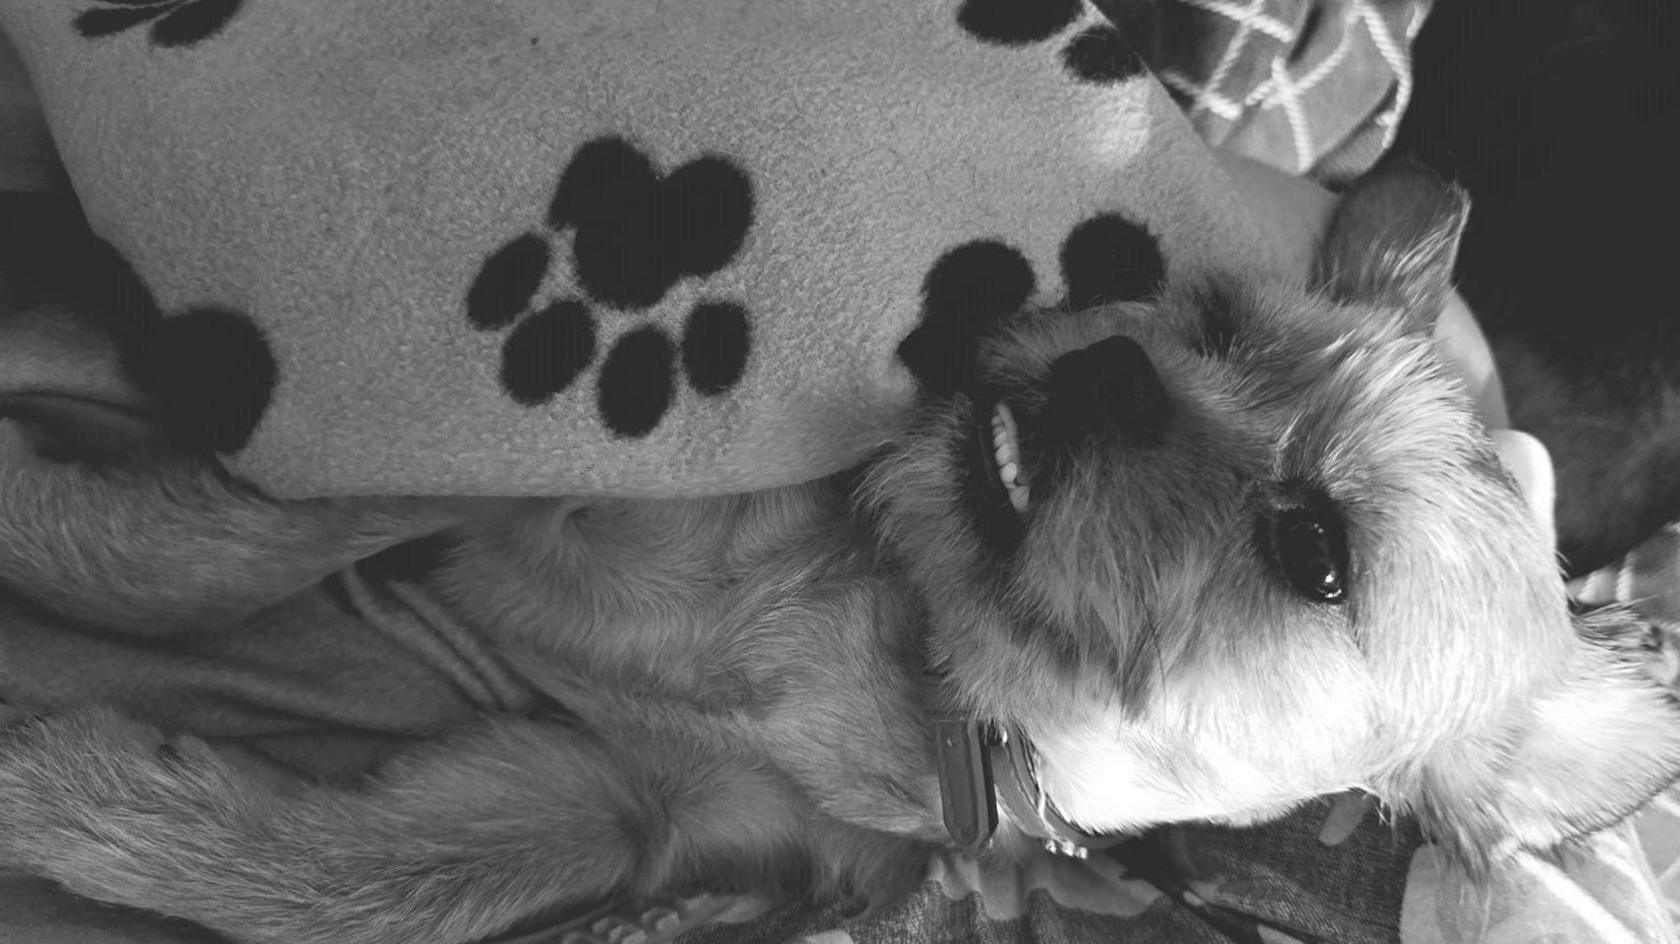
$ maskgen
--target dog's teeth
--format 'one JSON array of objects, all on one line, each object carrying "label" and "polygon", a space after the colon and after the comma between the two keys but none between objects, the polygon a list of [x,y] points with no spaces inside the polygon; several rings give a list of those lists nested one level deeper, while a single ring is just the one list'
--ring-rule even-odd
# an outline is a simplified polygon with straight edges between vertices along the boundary
[{"label": "dog's teeth", "polygon": [[995,470],[1008,495],[1011,505],[1020,513],[1027,509],[1029,495],[1021,470],[1017,427],[1012,413],[1004,403],[998,403],[995,408],[992,418]]},{"label": "dog's teeth", "polygon": [[1027,488],[1024,484],[1013,483],[1005,485],[1011,504],[1017,512],[1024,513],[1028,508],[1030,496]]}]

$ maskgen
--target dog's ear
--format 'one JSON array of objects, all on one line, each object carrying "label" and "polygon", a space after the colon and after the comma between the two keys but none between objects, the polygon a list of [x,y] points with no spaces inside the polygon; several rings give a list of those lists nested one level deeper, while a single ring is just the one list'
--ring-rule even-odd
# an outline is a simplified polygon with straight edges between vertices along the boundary
[{"label": "dog's ear", "polygon": [[1426,831],[1452,851],[1476,874],[1491,862],[1521,850],[1544,852],[1619,822],[1680,778],[1680,704],[1676,700],[1676,650],[1664,633],[1624,612],[1576,618],[1581,645],[1568,672],[1506,729],[1487,739],[1466,741],[1452,749],[1447,759],[1426,773],[1423,801],[1416,810]]},{"label": "dog's ear", "polygon": [[1347,191],[1336,208],[1316,260],[1315,285],[1339,300],[1372,304],[1399,311],[1407,331],[1430,333],[1449,296],[1458,246],[1469,211],[1468,194],[1416,163],[1397,163],[1363,176]]}]

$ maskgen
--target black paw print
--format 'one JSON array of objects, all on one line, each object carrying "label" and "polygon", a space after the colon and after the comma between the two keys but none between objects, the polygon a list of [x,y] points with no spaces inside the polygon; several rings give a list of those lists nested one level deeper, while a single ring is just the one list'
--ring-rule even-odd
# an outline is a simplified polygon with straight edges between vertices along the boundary
[{"label": "black paw print", "polygon": [[[598,327],[591,303],[628,311],[644,310],[660,302],[681,277],[706,277],[730,264],[752,223],[753,199],[749,179],[734,163],[717,156],[700,156],[662,177],[645,155],[621,138],[605,138],[582,145],[563,172],[547,213],[547,231],[521,234],[494,252],[479,270],[466,296],[466,314],[471,324],[486,331],[514,326],[503,345],[501,379],[506,393],[527,407],[542,404],[569,387],[596,358]],[[597,386],[599,412],[607,427],[618,436],[641,437],[657,427],[673,398],[677,352],[663,327],[647,325],[620,335],[604,359]],[[730,300],[706,299],[692,307],[681,335],[681,370],[700,395],[717,395],[732,389],[743,375],[750,348],[750,324],[746,308]],[[533,302],[551,264],[553,239],[572,229],[573,275],[585,298],[567,296],[532,311]]]},{"label": "black paw print", "polygon": [[121,347],[124,374],[156,401],[159,419],[180,445],[227,454],[245,447],[267,409],[279,377],[277,363],[265,334],[249,317],[237,311],[215,307],[199,307],[152,322],[140,343]]},{"label": "black paw print", "polygon": [[54,205],[33,207],[7,199],[0,202],[18,232],[31,234],[31,241],[6,247],[8,254],[17,253],[18,272],[30,274],[28,286],[67,311],[95,314],[111,332],[124,376],[148,397],[150,417],[174,446],[193,452],[234,453],[246,446],[268,408],[281,372],[265,333],[245,314],[227,307],[202,305],[175,312],[163,312],[147,284],[115,247],[85,229],[78,210],[72,218]]},{"label": "black paw print", "polygon": [[[1090,0],[1109,22],[1083,30],[1062,49],[1062,60],[1068,71],[1081,81],[1100,84],[1118,83],[1146,73],[1148,67],[1128,37],[1135,40],[1153,35],[1154,25],[1152,0]],[[966,0],[958,11],[957,24],[972,36],[989,43],[1014,46],[1038,43],[1061,33],[1079,18],[1087,0]]]},{"label": "black paw print", "polygon": [[[924,279],[922,321],[899,345],[897,354],[925,391],[937,395],[948,394],[960,388],[976,365],[979,341],[1010,315],[1022,309],[1032,296],[1036,281],[1032,266],[1023,254],[999,240],[978,240],[959,245],[940,256]],[[1059,262],[1067,292],[1066,307],[1077,309],[1109,302],[1137,301],[1155,295],[1165,277],[1165,265],[1156,239],[1146,228],[1112,212],[1093,216],[1075,227],[1061,245]]]},{"label": "black paw print", "polygon": [[241,8],[243,0],[97,0],[103,5],[82,13],[73,20],[76,29],[85,39],[109,36],[151,21],[150,38],[153,44],[163,47],[179,47],[192,45],[219,32]]}]

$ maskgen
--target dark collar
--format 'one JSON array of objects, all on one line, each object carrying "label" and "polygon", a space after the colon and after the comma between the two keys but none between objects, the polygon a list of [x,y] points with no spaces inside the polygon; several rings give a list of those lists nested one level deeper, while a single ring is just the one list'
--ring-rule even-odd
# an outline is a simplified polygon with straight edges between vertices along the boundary
[{"label": "dark collar", "polygon": [[963,851],[974,855],[987,847],[998,826],[1000,802],[1015,827],[1038,840],[1051,852],[1086,859],[1090,850],[1115,844],[1120,837],[1091,836],[1065,820],[1045,793],[1038,777],[1037,753],[1025,735],[996,723],[960,716],[947,710],[939,690],[944,677],[930,671],[924,675],[925,700],[933,726],[944,822],[951,839]]}]

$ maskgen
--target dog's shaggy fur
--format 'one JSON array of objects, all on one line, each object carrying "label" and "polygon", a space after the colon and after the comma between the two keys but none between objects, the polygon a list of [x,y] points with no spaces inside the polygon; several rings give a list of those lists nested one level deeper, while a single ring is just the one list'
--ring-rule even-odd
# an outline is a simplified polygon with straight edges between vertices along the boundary
[{"label": "dog's shaggy fur", "polygon": [[[0,493],[59,522],[13,516],[0,526],[0,547],[32,546],[1,561],[51,605],[107,619],[101,588],[122,585],[124,543],[99,558],[89,507],[168,529],[156,551],[200,576],[180,599],[146,586],[122,602],[127,622],[215,614],[218,547],[244,562],[239,599],[293,585],[304,546],[323,567],[448,523],[449,550],[435,578],[447,603],[481,625],[562,709],[553,716],[488,718],[401,756],[357,788],[250,777],[190,737],[168,738],[101,708],[35,720],[0,735],[0,861],[47,875],[88,896],[190,918],[243,941],[454,944],[616,897],[731,887],[879,901],[916,878],[944,834],[929,717],[933,710],[986,720],[1035,745],[1045,794],[1067,819],[1090,833],[1122,832],[1182,819],[1257,822],[1322,793],[1358,786],[1407,811],[1474,866],[1519,848],[1546,849],[1617,820],[1680,774],[1680,721],[1660,654],[1635,624],[1572,622],[1553,557],[1429,341],[1465,208],[1454,192],[1406,170],[1359,185],[1337,210],[1314,291],[1216,278],[1170,288],[1153,302],[1020,317],[983,345],[980,364],[953,394],[929,397],[910,429],[857,476],[752,495],[687,501],[554,500],[355,513],[355,504],[275,505],[206,473],[187,479],[161,466],[117,476],[43,462],[8,474]],[[1020,838],[1006,820],[999,855]],[[941,678],[930,705],[923,672]]]}]

